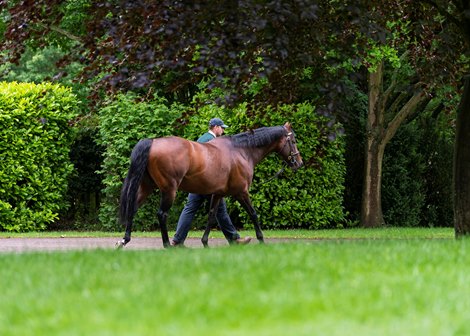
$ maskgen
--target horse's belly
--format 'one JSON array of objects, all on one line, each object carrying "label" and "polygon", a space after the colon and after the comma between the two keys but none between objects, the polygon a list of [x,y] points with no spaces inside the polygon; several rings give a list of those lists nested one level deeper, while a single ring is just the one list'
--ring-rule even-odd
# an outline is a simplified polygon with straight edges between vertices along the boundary
[{"label": "horse's belly", "polygon": [[209,177],[194,177],[190,178],[186,177],[180,182],[179,190],[180,190],[192,193],[201,194],[211,194],[220,192],[220,184],[216,183],[213,178]]}]

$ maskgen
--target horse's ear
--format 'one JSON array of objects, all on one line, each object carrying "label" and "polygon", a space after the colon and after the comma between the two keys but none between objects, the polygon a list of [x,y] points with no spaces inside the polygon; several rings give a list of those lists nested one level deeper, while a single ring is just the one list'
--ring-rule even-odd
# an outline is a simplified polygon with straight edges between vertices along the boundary
[{"label": "horse's ear", "polygon": [[284,125],[284,129],[285,128],[290,131],[291,129],[292,128],[290,123],[288,122],[287,121]]}]

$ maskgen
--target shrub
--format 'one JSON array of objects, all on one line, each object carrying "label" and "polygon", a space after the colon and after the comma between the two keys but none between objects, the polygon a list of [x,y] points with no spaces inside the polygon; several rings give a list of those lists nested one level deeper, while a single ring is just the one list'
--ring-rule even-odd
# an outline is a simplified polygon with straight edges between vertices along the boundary
[{"label": "shrub", "polygon": [[422,226],[426,227],[447,226],[453,226],[452,189],[452,165],[448,165],[453,160],[453,146],[454,136],[452,128],[448,126],[451,116],[441,113],[438,117],[428,113],[423,113],[420,117],[408,124],[401,127],[386,149],[384,158],[383,179],[383,205],[384,217],[390,226]]},{"label": "shrub", "polygon": [[[132,149],[140,139],[160,137],[171,135],[176,135],[173,124],[181,115],[183,110],[181,106],[176,104],[170,105],[165,99],[158,97],[148,102],[138,101],[137,96],[132,93],[117,95],[115,100],[109,101],[105,107],[100,110],[100,130],[99,143],[106,148],[104,154],[103,164],[100,172],[103,176],[104,192],[104,199],[101,205],[99,217],[103,229],[112,230],[119,229],[117,216],[118,210],[120,191],[129,167],[129,160]],[[153,228],[157,220],[158,198],[153,195],[139,211],[136,216],[135,229],[146,230]],[[170,218],[169,222],[173,222],[175,218]]]},{"label": "shrub", "polygon": [[100,224],[98,220],[98,214],[101,192],[103,188],[102,181],[102,177],[98,172],[101,168],[104,149],[103,146],[97,144],[98,130],[94,125],[84,125],[83,122],[76,126],[77,131],[70,149],[70,160],[75,168],[68,181],[68,190],[66,195],[66,199],[70,206],[64,211],[60,213],[60,220],[49,226],[50,229],[57,230],[95,230],[100,229]]},{"label": "shrub", "polygon": [[[343,156],[344,150],[344,140],[336,136],[339,126],[329,119],[316,114],[313,106],[309,104],[286,105],[276,109],[272,108],[252,114],[248,112],[246,103],[231,109],[209,103],[197,106],[197,113],[187,116],[187,122],[180,134],[174,127],[174,122],[182,115],[183,107],[176,105],[169,106],[166,101],[158,97],[152,102],[138,102],[135,96],[129,94],[120,96],[100,111],[100,120],[101,144],[107,147],[103,167],[105,202],[100,209],[100,218],[105,228],[112,229],[116,228],[119,193],[128,168],[130,152],[139,139],[147,137],[159,137],[169,135],[179,135],[187,139],[195,140],[208,130],[208,121],[214,117],[220,117],[230,126],[226,134],[235,134],[251,128],[282,125],[287,121],[291,121],[295,130],[299,149],[306,165],[294,174],[288,168],[278,179],[265,183],[270,178],[282,167],[282,160],[273,155],[266,159],[256,167],[254,180],[251,190],[252,201],[259,214],[263,228],[322,228],[342,226],[345,221],[342,200],[345,169]],[[135,222],[135,229],[152,229],[157,221],[158,197],[153,197],[138,211]],[[238,204],[229,198],[227,202],[232,219],[237,226],[242,226],[246,222],[250,223],[246,213]],[[187,195],[180,191],[169,215],[168,226],[174,228]],[[207,214],[201,210],[192,227],[202,227],[206,225]],[[195,101],[204,101],[204,94],[200,94]]]},{"label": "shrub", "polygon": [[73,168],[68,157],[73,134],[68,122],[74,117],[77,106],[76,98],[68,88],[48,83],[41,84],[17,83],[9,83],[1,82],[0,87],[0,226],[6,231],[28,231],[44,229],[57,218],[59,210],[65,207],[64,195],[67,188],[67,179]]},{"label": "shrub", "polygon": [[423,207],[425,202],[424,191],[424,179],[422,178],[424,170],[424,156],[418,144],[422,132],[417,128],[415,123],[410,123],[400,127],[395,136],[387,146],[384,157],[383,166],[382,199],[383,210],[385,222],[392,226],[419,226]]},{"label": "shrub", "polygon": [[[282,160],[276,155],[271,155],[256,166],[253,183],[250,193],[253,205],[257,211],[263,228],[277,229],[288,228],[325,228],[342,226],[345,222],[342,202],[343,198],[345,169],[344,160],[344,140],[336,136],[340,126],[327,118],[317,115],[312,105],[305,103],[296,105],[285,105],[276,109],[272,108],[254,113],[249,113],[246,103],[232,109],[209,104],[199,108],[197,115],[192,116],[184,131],[184,136],[189,139],[195,139],[207,130],[208,119],[215,117],[221,117],[229,127],[226,134],[236,134],[251,128],[282,125],[287,121],[291,122],[295,131],[299,149],[306,165],[295,173],[288,169],[277,179],[267,182],[282,166]],[[245,211],[238,204],[228,199],[228,206],[232,219],[238,227],[244,223],[251,223]]]}]

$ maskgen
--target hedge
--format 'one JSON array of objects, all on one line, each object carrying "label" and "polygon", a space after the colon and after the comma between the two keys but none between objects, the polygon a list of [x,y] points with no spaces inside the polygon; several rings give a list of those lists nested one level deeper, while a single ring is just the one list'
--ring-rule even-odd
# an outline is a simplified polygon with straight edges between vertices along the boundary
[{"label": "hedge", "polygon": [[[109,100],[99,112],[99,137],[98,141],[105,149],[102,168],[100,172],[103,177],[104,190],[99,215],[101,225],[103,230],[120,230],[117,217],[120,191],[129,167],[129,159],[132,149],[140,139],[159,137],[175,134],[173,123],[181,116],[183,109],[179,104],[170,105],[164,98],[157,97],[149,102],[139,101],[138,96],[132,93],[118,95],[115,99]],[[135,221],[135,229],[140,230],[154,229],[157,221],[158,199],[154,194],[138,212]],[[176,220],[171,217],[170,221]]]},{"label": "hedge", "polygon": [[[245,103],[233,109],[229,109],[210,104],[199,108],[197,115],[192,116],[189,123],[185,128],[184,137],[193,139],[207,130],[207,121],[213,117],[220,117],[230,126],[226,130],[227,135],[243,132],[251,128],[278,126],[288,121],[292,124],[305,166],[294,173],[288,168],[276,179],[270,180],[283,166],[282,160],[277,154],[272,154],[256,166],[253,183],[250,192],[253,205],[257,211],[263,228],[276,229],[307,228],[322,228],[341,227],[346,225],[343,202],[345,171],[344,153],[345,145],[340,124],[315,112],[315,107],[308,103],[281,106],[277,108],[268,107],[262,110],[250,111]],[[228,208],[232,218],[237,226],[252,227],[246,211],[237,203],[228,199]],[[204,226],[204,222],[196,224]]]},{"label": "hedge", "polygon": [[59,210],[66,206],[64,197],[67,187],[67,179],[73,168],[68,158],[73,131],[68,122],[75,117],[77,103],[75,95],[67,88],[49,83],[40,84],[0,82],[0,227],[7,231],[29,231],[46,229],[48,224],[57,219]]},{"label": "hedge", "polygon": [[[345,224],[344,210],[342,204],[343,199],[345,170],[344,159],[344,142],[341,136],[337,136],[339,125],[324,117],[317,115],[313,106],[309,104],[286,105],[276,109],[270,108],[250,114],[245,103],[231,110],[213,104],[197,105],[197,113],[187,114],[184,128],[175,128],[176,120],[192,107],[170,104],[164,99],[157,97],[152,102],[141,102],[131,94],[119,96],[100,111],[100,143],[106,147],[102,172],[104,177],[105,191],[105,202],[101,205],[100,217],[103,227],[110,230],[117,228],[117,210],[122,182],[127,172],[131,150],[138,140],[147,137],[159,137],[169,135],[178,135],[194,141],[207,130],[209,120],[214,117],[221,117],[229,127],[226,134],[235,134],[255,127],[283,125],[287,121],[291,122],[295,130],[299,149],[306,165],[295,173],[288,169],[277,179],[263,184],[282,167],[282,160],[274,154],[268,157],[256,167],[254,180],[250,193],[264,228],[318,228],[339,227]],[[157,219],[158,197],[154,197],[137,213],[134,229],[154,229]],[[228,205],[234,223],[238,226],[251,225],[244,210],[234,201],[227,199]],[[187,194],[179,191],[178,196],[170,213],[168,223],[170,228],[174,229]],[[201,212],[192,227],[200,227],[205,225],[208,216]]]}]

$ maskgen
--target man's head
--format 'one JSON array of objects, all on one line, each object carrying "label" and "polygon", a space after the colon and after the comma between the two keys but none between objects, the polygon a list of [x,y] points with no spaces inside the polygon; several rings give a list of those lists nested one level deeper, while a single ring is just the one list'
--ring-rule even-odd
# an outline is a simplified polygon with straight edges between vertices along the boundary
[{"label": "man's head", "polygon": [[220,136],[224,133],[224,129],[228,127],[229,126],[225,125],[223,121],[219,118],[214,118],[209,121],[209,128],[216,136]]}]

